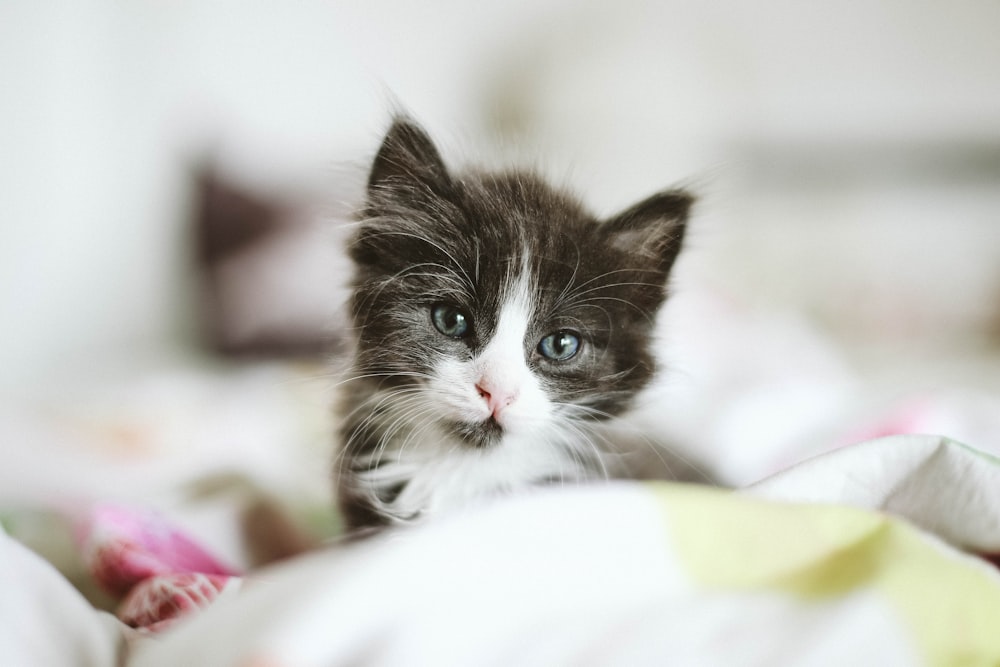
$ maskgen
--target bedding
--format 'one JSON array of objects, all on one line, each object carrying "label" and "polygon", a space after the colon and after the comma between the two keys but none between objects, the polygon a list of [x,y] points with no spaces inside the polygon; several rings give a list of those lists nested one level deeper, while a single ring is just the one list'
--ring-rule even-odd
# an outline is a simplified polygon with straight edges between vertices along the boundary
[{"label": "bedding", "polygon": [[[175,358],[52,388],[49,395],[0,404],[0,585],[0,665],[160,665],[517,664],[862,664],[910,665],[994,664],[1000,661],[997,563],[1000,559],[1000,399],[988,388],[891,389],[880,399],[832,348],[795,327],[748,321],[723,303],[703,301],[688,323],[675,321],[674,382],[652,407],[649,429],[675,437],[679,452],[739,492],[669,483],[620,483],[545,491],[499,501],[455,517],[356,544],[318,546],[337,538],[330,487],[330,391],[336,382],[323,363],[223,363]],[[990,377],[996,361],[980,364],[980,376]]]},{"label": "bedding", "polygon": [[[621,483],[549,490],[506,499],[440,521],[353,544],[325,548],[249,574],[228,590],[224,579],[236,572],[215,572],[225,592],[161,628],[124,613],[139,630],[91,608],[55,571],[11,538],[3,536],[4,610],[8,664],[319,666],[345,664],[576,664],[841,665],[850,660],[889,665],[995,664],[1000,658],[1000,576],[990,559],[1000,552],[1000,460],[941,436],[906,435],[869,441],[817,457],[737,492],[673,483]],[[211,554],[169,526],[165,518],[139,512],[132,516],[103,509],[94,515],[107,543],[109,524],[119,526],[118,535],[146,536],[134,549],[159,554],[156,567],[130,571],[133,577],[192,574],[183,570],[223,568]]]}]

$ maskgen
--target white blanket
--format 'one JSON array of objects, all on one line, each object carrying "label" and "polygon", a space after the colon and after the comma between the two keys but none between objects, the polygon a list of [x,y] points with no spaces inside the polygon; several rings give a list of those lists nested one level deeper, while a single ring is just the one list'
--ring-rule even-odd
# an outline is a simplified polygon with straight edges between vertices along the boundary
[{"label": "white blanket", "polygon": [[865,443],[808,461],[739,493],[675,484],[620,484],[571,488],[522,495],[448,519],[370,541],[311,554],[249,576],[243,587],[161,635],[135,635],[103,613],[89,610],[69,584],[8,538],[1,542],[5,579],[3,599],[6,665],[134,665],[140,667],[254,665],[301,667],[340,665],[429,665],[680,664],[691,665],[996,664],[1000,657],[1000,577],[991,563],[970,553],[1000,553],[1000,468],[996,459],[949,440],[930,436],[899,436]]}]

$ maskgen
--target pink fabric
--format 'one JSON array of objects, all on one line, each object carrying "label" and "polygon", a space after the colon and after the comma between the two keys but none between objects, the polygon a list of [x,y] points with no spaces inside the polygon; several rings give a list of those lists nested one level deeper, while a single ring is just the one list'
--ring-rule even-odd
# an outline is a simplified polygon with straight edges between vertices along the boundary
[{"label": "pink fabric", "polygon": [[176,573],[150,577],[138,583],[121,603],[117,615],[125,624],[155,632],[168,628],[179,618],[208,606],[234,581],[233,577],[192,573]]},{"label": "pink fabric", "polygon": [[239,573],[233,568],[226,566],[177,528],[153,512],[112,505],[102,505],[94,507],[78,527],[78,536],[86,563],[95,580],[111,594],[124,599],[118,611],[119,618],[130,625],[154,631],[165,628],[180,617],[209,605]]},{"label": "pink fabric", "polygon": [[894,435],[909,434],[916,434],[926,432],[933,432],[934,428],[927,428],[934,413],[934,405],[933,400],[918,398],[906,402],[881,415],[877,419],[864,424],[850,433],[846,439],[844,444],[852,444]]}]

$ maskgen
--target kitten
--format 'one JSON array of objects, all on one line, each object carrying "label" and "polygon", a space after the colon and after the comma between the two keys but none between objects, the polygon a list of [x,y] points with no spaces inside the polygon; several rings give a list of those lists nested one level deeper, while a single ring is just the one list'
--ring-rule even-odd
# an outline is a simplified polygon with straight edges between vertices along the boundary
[{"label": "kitten", "polygon": [[350,310],[357,338],[353,364],[343,400],[342,448],[336,467],[339,505],[349,529],[376,528],[438,513],[487,497],[534,485],[607,478],[616,464],[614,449],[600,434],[600,425],[623,413],[656,372],[650,346],[656,314],[665,298],[668,274],[681,248],[692,195],[679,190],[661,192],[601,223],[571,196],[524,172],[450,173],[428,135],[410,119],[395,119],[369,171],[366,205],[348,250],[356,268]]}]

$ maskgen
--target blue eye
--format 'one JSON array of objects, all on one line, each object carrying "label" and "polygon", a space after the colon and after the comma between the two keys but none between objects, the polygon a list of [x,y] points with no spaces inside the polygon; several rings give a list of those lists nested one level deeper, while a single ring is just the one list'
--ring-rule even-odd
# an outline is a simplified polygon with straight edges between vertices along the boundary
[{"label": "blue eye", "polygon": [[470,331],[470,319],[466,314],[456,307],[445,304],[437,304],[431,308],[431,315],[432,323],[438,331],[447,336],[455,338],[461,338],[466,336]]},{"label": "blue eye", "polygon": [[573,357],[578,353],[581,343],[579,336],[573,333],[566,331],[558,331],[543,338],[539,343],[538,350],[541,355],[553,361],[565,361]]}]

